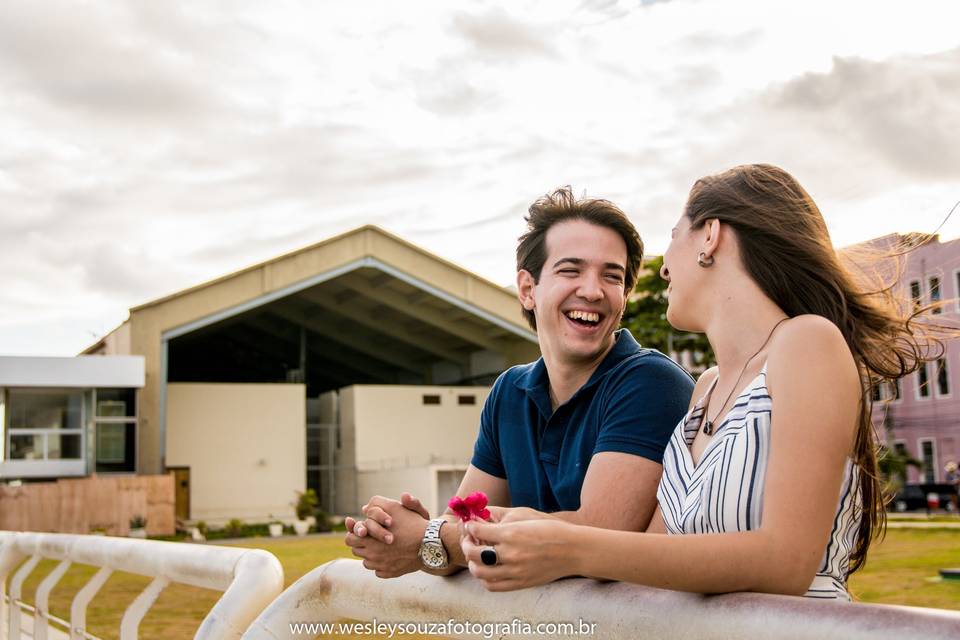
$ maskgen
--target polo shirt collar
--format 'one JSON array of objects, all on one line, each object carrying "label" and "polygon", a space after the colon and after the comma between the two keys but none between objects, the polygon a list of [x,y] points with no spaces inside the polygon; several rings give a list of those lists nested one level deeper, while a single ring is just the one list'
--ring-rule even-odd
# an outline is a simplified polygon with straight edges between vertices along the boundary
[{"label": "polo shirt collar", "polygon": [[[639,351],[641,347],[628,330],[622,328],[615,332],[615,343],[609,352],[588,380],[574,395],[595,384],[622,361]],[[552,409],[549,398],[548,383],[548,376],[544,360],[542,355],[531,368],[516,379],[515,385],[524,390],[537,402],[539,408],[544,415],[548,416],[552,413]]]}]

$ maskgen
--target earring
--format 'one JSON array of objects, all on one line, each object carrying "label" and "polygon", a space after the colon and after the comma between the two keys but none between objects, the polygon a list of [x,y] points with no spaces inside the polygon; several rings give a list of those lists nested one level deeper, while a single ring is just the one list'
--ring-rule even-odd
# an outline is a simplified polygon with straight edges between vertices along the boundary
[{"label": "earring", "polygon": [[706,256],[705,252],[701,251],[698,256],[697,262],[699,266],[704,268],[708,268],[714,264],[714,256]]}]

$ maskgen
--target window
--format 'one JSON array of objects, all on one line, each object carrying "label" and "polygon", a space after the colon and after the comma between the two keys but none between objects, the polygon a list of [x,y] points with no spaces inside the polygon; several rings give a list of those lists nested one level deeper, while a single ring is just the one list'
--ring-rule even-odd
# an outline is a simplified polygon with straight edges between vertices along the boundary
[{"label": "window", "polygon": [[135,389],[98,389],[96,397],[96,414],[98,418],[135,418],[136,414],[135,407]]},{"label": "window", "polygon": [[425,405],[441,405],[441,399],[440,395],[432,395],[426,394],[422,396],[422,403]]},{"label": "window", "polygon": [[941,358],[936,361],[937,379],[937,392],[939,396],[947,396],[950,392],[949,379],[946,359]]},{"label": "window", "polygon": [[936,474],[937,468],[934,444],[933,440],[926,439],[920,440],[921,460],[923,464],[923,483],[936,483]]},{"label": "window", "polygon": [[131,388],[103,388],[95,390],[94,396],[95,416],[95,452],[96,473],[127,473],[136,472],[136,390]]},{"label": "window", "polygon": [[[941,294],[940,276],[932,276],[928,279],[930,299],[931,304],[935,304],[940,302],[942,297]],[[938,306],[933,309],[932,313],[937,314],[942,313],[942,308]]]},{"label": "window", "polygon": [[960,269],[954,272],[955,286],[956,298],[957,304],[957,310],[960,311]]},{"label": "window", "polygon": [[910,289],[910,295],[915,309],[920,307],[922,304],[922,297],[920,281],[911,281],[909,285]]},{"label": "window", "polygon": [[458,405],[476,405],[476,396],[472,395],[458,395]]},{"label": "window", "polygon": [[930,396],[930,392],[928,372],[928,364],[924,362],[917,372],[917,394],[918,398],[927,398]]},{"label": "window", "polygon": [[10,389],[7,406],[9,443],[8,448],[10,460],[83,459],[83,392],[78,390]]},{"label": "window", "polygon": [[871,398],[873,402],[894,402],[900,400],[901,396],[900,380],[898,379],[888,382],[877,382],[871,389]]},{"label": "window", "polygon": [[97,440],[96,444],[97,458],[97,463],[120,463],[124,462],[125,456],[125,432],[124,425],[108,423],[98,425],[97,430]]},{"label": "window", "polygon": [[54,391],[29,389],[31,390],[11,390],[9,412],[11,429],[30,429],[45,430],[68,429],[81,430],[83,397],[81,391]]}]

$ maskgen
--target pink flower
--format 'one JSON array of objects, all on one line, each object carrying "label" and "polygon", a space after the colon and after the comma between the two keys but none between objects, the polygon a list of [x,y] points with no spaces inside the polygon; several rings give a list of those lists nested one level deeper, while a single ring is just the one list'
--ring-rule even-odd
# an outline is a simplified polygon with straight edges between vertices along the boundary
[{"label": "pink flower", "polygon": [[490,512],[486,507],[488,503],[488,497],[482,492],[476,492],[464,498],[455,496],[449,500],[448,506],[464,523],[473,519],[489,520],[490,516]]}]

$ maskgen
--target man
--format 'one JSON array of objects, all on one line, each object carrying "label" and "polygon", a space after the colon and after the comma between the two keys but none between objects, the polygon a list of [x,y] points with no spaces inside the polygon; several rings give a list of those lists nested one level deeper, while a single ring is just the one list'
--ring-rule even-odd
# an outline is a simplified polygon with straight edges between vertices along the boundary
[{"label": "man", "polygon": [[[483,409],[472,461],[458,489],[459,497],[482,490],[495,506],[531,507],[576,523],[622,530],[644,530],[654,512],[663,452],[670,435],[686,411],[694,384],[689,375],[662,353],[640,347],[626,329],[618,330],[626,301],[635,284],[642,257],[642,241],[626,215],[608,200],[576,199],[568,186],[540,199],[530,207],[526,231],[517,248],[517,289],[523,313],[537,334],[542,357],[534,363],[511,368],[496,380]],[[362,508],[367,520],[347,519],[346,543],[378,577],[395,577],[418,569],[445,576],[465,567],[455,517],[449,512],[433,520],[415,497],[403,493],[400,502],[376,496]]]}]

